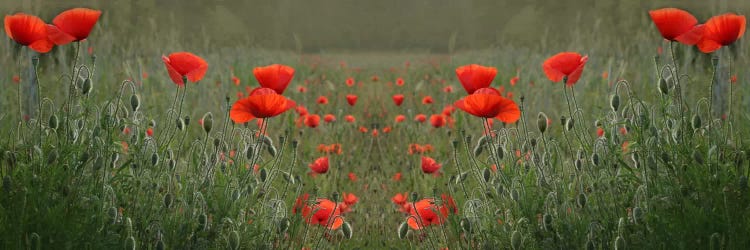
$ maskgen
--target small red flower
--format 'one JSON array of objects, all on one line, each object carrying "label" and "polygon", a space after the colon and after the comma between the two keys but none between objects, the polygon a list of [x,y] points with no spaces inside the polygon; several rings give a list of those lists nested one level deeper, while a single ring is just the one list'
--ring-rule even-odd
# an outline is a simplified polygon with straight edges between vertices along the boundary
[{"label": "small red flower", "polygon": [[382,131],[387,134],[388,133],[390,133],[392,129],[390,126],[387,126],[383,128]]},{"label": "small red flower", "polygon": [[443,92],[448,93],[452,93],[453,91],[453,87],[450,85],[447,86],[443,88]]},{"label": "small red flower", "polygon": [[146,134],[149,137],[153,137],[153,128],[149,127],[148,129],[147,127]]},{"label": "small red flower", "polygon": [[402,194],[403,193],[398,193],[391,198],[392,202],[397,205],[402,205],[406,204],[408,195],[409,194],[405,192]]},{"label": "small red flower", "polygon": [[350,106],[354,106],[357,101],[358,97],[358,96],[353,94],[349,94],[345,96],[348,103]]},{"label": "small red flower", "polygon": [[394,119],[395,123],[400,123],[404,121],[405,121],[406,117],[403,115],[397,115]]},{"label": "small red flower", "polygon": [[359,129],[360,132],[363,133],[367,133],[368,131],[369,130],[365,127],[364,126],[360,126]]},{"label": "small red flower", "polygon": [[553,82],[558,82],[567,77],[566,86],[573,86],[579,79],[583,69],[588,59],[588,56],[581,56],[580,54],[573,52],[561,52],[547,59],[543,64],[543,69],[547,77]]},{"label": "small red flower", "polygon": [[430,96],[425,96],[422,100],[422,104],[432,104],[434,102],[432,97]]},{"label": "small red flower", "polygon": [[307,88],[301,85],[300,84],[297,88],[297,91],[300,93],[305,93],[307,92]]},{"label": "small red flower", "polygon": [[19,75],[15,75],[12,77],[12,81],[17,84],[20,83],[21,79]]},{"label": "small red flower", "polygon": [[697,43],[701,36],[702,30],[702,25],[697,25],[698,21],[693,15],[686,11],[675,8],[662,8],[664,9],[653,10],[649,11],[649,15],[664,39],[672,41],[677,41],[687,45],[693,45]]},{"label": "small red flower", "polygon": [[459,80],[466,91],[470,94],[479,89],[489,87],[491,83],[494,79],[497,73],[497,69],[493,67],[488,67],[476,64],[471,64],[456,68],[456,74]]},{"label": "small red flower", "polygon": [[253,72],[254,76],[262,87],[273,89],[277,94],[283,94],[283,93],[294,76],[295,70],[291,67],[286,65],[276,64],[266,66],[253,68]]},{"label": "small red flower", "polygon": [[326,123],[330,123],[336,121],[336,117],[332,114],[328,114],[324,115],[323,119]]},{"label": "small red flower", "polygon": [[491,118],[495,117],[506,123],[515,123],[520,117],[520,110],[515,102],[499,95],[498,91],[490,88],[483,88],[468,96],[455,102],[454,106],[468,113],[478,117]]},{"label": "small red flower", "polygon": [[422,156],[421,159],[421,167],[423,172],[427,174],[431,174],[436,172],[441,168],[441,164],[437,163],[434,159],[431,158],[426,156]]},{"label": "small red flower", "polygon": [[50,40],[51,40],[57,45],[63,45],[75,41],[81,41],[86,39],[97,22],[101,14],[101,11],[84,8],[75,8],[62,12],[53,19],[53,24],[47,25],[47,31]]},{"label": "small red flower", "polygon": [[203,78],[208,68],[208,65],[204,59],[188,52],[177,52],[171,54],[168,56],[162,56],[162,60],[167,68],[170,77],[173,82],[179,86],[184,86],[185,82],[183,81],[183,77],[187,77],[187,80],[193,82],[198,82]]},{"label": "small red flower", "polygon": [[341,214],[340,209],[338,209],[339,205],[337,203],[327,199],[319,198],[314,205],[310,206],[305,204],[302,209],[302,216],[306,219],[306,223],[314,225],[318,224],[332,230],[336,230],[342,225],[344,221],[339,215]]},{"label": "small red flower", "polygon": [[304,118],[304,124],[309,127],[312,128],[319,126],[320,120],[320,116],[316,114],[311,114],[313,115],[305,115]]},{"label": "small red flower", "polygon": [[356,182],[358,178],[357,178],[356,174],[355,174],[352,172],[351,171],[348,175],[348,177],[352,182]]},{"label": "small red flower", "polygon": [[405,83],[403,78],[400,77],[396,79],[396,85],[399,86],[403,86],[404,84]]},{"label": "small red flower", "polygon": [[256,88],[247,98],[241,99],[234,103],[230,112],[230,118],[236,123],[245,123],[255,118],[266,118],[276,116],[296,106],[295,102],[281,95],[277,94],[274,90],[267,88]]},{"label": "small red flower", "polygon": [[41,19],[39,17],[22,13],[18,13],[10,16],[6,15],[4,19],[4,25],[6,34],[17,43],[24,46],[28,46],[33,50],[40,53],[47,53],[53,48],[54,43],[48,39],[48,34],[45,22]]},{"label": "small red flower", "polygon": [[597,133],[597,137],[603,137],[605,134],[605,132],[603,128],[599,127],[598,126],[596,133]]},{"label": "small red flower", "polygon": [[403,103],[404,99],[404,95],[400,94],[397,94],[392,96],[393,101],[396,106],[400,106]]},{"label": "small red flower", "polygon": [[232,81],[235,86],[239,86],[241,82],[239,78],[237,76],[233,75],[232,74],[231,79]]},{"label": "small red flower", "polygon": [[348,77],[345,82],[346,85],[350,87],[352,87],[355,83],[355,82],[354,78],[350,77]]},{"label": "small red flower", "polygon": [[346,115],[345,117],[345,121],[349,123],[354,123],[356,120],[354,116],[350,115]]},{"label": "small red flower", "polygon": [[319,96],[317,100],[317,103],[320,104],[328,104],[328,98],[324,96]]},{"label": "small red flower", "polygon": [[396,181],[400,181],[402,177],[402,173],[401,172],[397,172],[397,174],[396,172],[392,178],[392,180]]},{"label": "small red flower", "polygon": [[743,36],[746,28],[746,19],[744,15],[738,15],[730,13],[711,17],[705,24],[705,28],[703,32],[703,35],[697,45],[700,50],[705,53],[710,53],[717,50],[723,46],[727,46],[730,45]]},{"label": "small red flower", "polygon": [[430,116],[430,122],[433,127],[438,128],[439,128],[445,125],[446,123],[446,117],[440,114],[434,114]]},{"label": "small red flower", "polygon": [[[342,192],[342,198],[344,203],[349,206],[356,204],[359,200],[359,198],[355,195],[352,193],[350,193]],[[350,176],[353,176],[353,173],[350,173]],[[356,179],[356,175],[354,179],[355,181]]]},{"label": "small red flower", "polygon": [[515,86],[519,80],[519,77],[518,76],[514,76],[514,77],[510,79],[510,84],[511,86]]},{"label": "small red flower", "polygon": [[328,157],[323,157],[317,158],[314,162],[308,165],[311,170],[315,173],[319,174],[323,174],[327,172],[329,168],[329,161]]},{"label": "small red flower", "polygon": [[414,119],[416,121],[421,123],[425,122],[427,118],[426,117],[424,114],[417,114]]},{"label": "small red flower", "polygon": [[443,223],[448,215],[448,210],[446,206],[438,206],[434,204],[434,199],[430,198],[426,199],[423,199],[413,204],[406,204],[414,208],[409,210],[412,217],[407,218],[407,222],[410,227],[415,230],[420,230],[424,227],[431,225],[439,225]]}]

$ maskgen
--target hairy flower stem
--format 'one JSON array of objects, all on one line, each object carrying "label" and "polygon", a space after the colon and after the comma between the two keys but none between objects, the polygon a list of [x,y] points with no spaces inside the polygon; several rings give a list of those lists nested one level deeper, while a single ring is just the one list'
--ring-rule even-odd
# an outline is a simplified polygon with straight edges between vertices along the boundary
[{"label": "hairy flower stem", "polygon": [[[683,103],[681,86],[680,82],[679,69],[677,63],[675,50],[674,45],[674,40],[670,44],[670,51],[672,59],[673,66],[673,70],[672,74],[675,80],[675,91],[676,91],[675,95],[677,98],[680,116],[680,128],[684,129],[686,123],[685,120],[684,110]],[[683,142],[684,140],[685,132],[679,134]]]},{"label": "hairy flower stem", "polygon": [[69,91],[66,105],[62,105],[68,108],[67,112],[64,112],[65,116],[64,122],[65,128],[65,138],[66,142],[69,140],[67,135],[70,131],[69,120],[70,114],[72,114],[71,105],[73,92],[75,88],[76,79],[77,75],[76,70],[79,58],[80,48],[80,41],[76,42],[76,47],[74,61],[72,67],[72,72],[70,77],[71,79],[70,84],[68,89]]}]

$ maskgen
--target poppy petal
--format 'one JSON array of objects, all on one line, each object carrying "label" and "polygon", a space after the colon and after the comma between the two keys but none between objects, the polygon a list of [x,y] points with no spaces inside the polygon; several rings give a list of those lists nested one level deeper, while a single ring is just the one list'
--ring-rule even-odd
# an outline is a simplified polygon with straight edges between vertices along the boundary
[{"label": "poppy petal", "polygon": [[688,45],[694,45],[698,43],[701,39],[702,38],[705,28],[706,27],[702,24],[694,26],[691,30],[690,30],[676,37],[675,40],[681,43]]},{"label": "poppy petal", "polygon": [[661,9],[649,11],[649,14],[652,20],[663,37],[668,40],[675,41],[675,38],[691,30],[698,22],[694,16],[688,12],[677,8],[664,8]]},{"label": "poppy petal", "polygon": [[54,44],[53,42],[47,39],[43,39],[35,42],[28,46],[37,52],[42,53],[46,53],[50,51],[53,48]]},{"label": "poppy petal", "polygon": [[700,42],[696,44],[701,52],[706,53],[710,53],[715,51],[721,48],[721,44],[720,44],[716,41],[712,40],[704,39],[700,41]]},{"label": "poppy petal", "polygon": [[514,123],[520,119],[521,112],[517,104],[513,101],[511,99],[503,98],[500,103],[500,112],[495,118],[507,124]]},{"label": "poppy petal", "polygon": [[240,100],[239,100],[233,104],[232,108],[230,111],[230,118],[236,123],[245,123],[255,118],[250,111],[249,98],[245,98]]},{"label": "poppy petal", "polygon": [[162,56],[162,59],[164,63],[167,68],[169,76],[172,81],[179,86],[184,86],[184,83],[182,75],[172,66],[170,58],[166,57],[167,56]]},{"label": "poppy petal", "polygon": [[75,38],[75,42],[86,39],[97,22],[101,14],[102,11],[84,8],[75,8],[73,9],[67,10],[61,13],[53,19],[53,24],[59,28],[63,32]]},{"label": "poppy petal", "polygon": [[76,40],[76,38],[66,33],[61,30],[56,26],[52,25],[47,25],[47,31],[49,39],[56,45],[64,45],[72,42]]}]

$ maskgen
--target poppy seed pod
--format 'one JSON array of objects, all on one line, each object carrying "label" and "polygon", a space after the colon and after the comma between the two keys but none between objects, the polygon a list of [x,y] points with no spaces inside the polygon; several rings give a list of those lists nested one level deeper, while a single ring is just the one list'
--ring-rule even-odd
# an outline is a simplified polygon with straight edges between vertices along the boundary
[{"label": "poppy seed pod", "polygon": [[412,192],[410,196],[410,198],[412,202],[416,202],[419,198],[419,196],[417,192]]},{"label": "poppy seed pod", "polygon": [[92,92],[93,87],[93,83],[91,79],[90,78],[86,78],[88,79],[84,80],[81,86],[81,92],[83,95],[87,95]]},{"label": "poppy seed pod", "polygon": [[151,160],[152,166],[156,166],[159,162],[160,158],[158,154],[159,153],[154,152],[151,156]]},{"label": "poppy seed pod", "polygon": [[408,232],[409,227],[406,221],[403,221],[398,228],[398,235],[399,239],[404,239],[406,236]]},{"label": "poppy seed pod", "polygon": [[474,147],[473,152],[474,157],[476,157],[480,156],[483,151],[484,145],[481,143],[476,143],[478,144]]},{"label": "poppy seed pod", "polygon": [[348,222],[344,222],[342,225],[342,231],[344,235],[345,238],[350,239],[352,238],[353,230],[351,226]]},{"label": "poppy seed pod", "polygon": [[133,94],[132,96],[131,94],[130,102],[132,111],[135,112],[139,109],[141,102],[139,96],[135,94]]},{"label": "poppy seed pod", "polygon": [[540,133],[543,134],[546,132],[547,126],[547,122],[548,118],[545,113],[541,112],[538,114],[537,121],[537,126]]},{"label": "poppy seed pod", "polygon": [[185,125],[186,126],[188,126],[189,125],[191,120],[190,116],[186,116],[183,118]]},{"label": "poppy seed pod", "polygon": [[515,232],[514,230],[511,236],[511,245],[513,249],[514,250],[520,250],[522,247],[522,237],[521,233],[516,230]]},{"label": "poppy seed pod", "polygon": [[580,193],[577,198],[577,203],[579,207],[584,208],[586,205],[587,201],[587,197],[582,193]]},{"label": "poppy seed pod", "polygon": [[340,196],[338,192],[334,191],[331,195],[332,200],[336,202],[338,202],[340,198]]},{"label": "poppy seed pod", "polygon": [[265,182],[268,176],[268,174],[265,168],[261,168],[263,169],[260,169],[260,180],[261,182]]},{"label": "poppy seed pod", "polygon": [[213,125],[213,116],[211,112],[208,112],[203,116],[202,121],[203,119],[202,127],[205,133],[207,133],[207,134],[211,132]]},{"label": "poppy seed pod", "polygon": [[615,94],[616,95],[612,95],[610,99],[610,108],[615,112],[617,112],[619,110],[620,104],[620,99],[619,95]]}]

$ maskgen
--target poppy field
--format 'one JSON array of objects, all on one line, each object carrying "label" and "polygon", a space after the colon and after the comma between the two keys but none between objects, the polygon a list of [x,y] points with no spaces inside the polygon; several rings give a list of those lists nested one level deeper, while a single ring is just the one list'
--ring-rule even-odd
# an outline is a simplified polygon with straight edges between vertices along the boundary
[{"label": "poppy field", "polygon": [[69,8],[49,16],[24,11],[4,14],[5,38],[0,45],[0,134],[0,249],[583,249],[742,249],[750,245],[750,213],[748,137],[750,118],[747,114],[748,50],[743,38],[747,19],[742,13],[724,12],[695,15],[688,10],[669,7],[644,10],[640,30],[632,37],[597,37],[593,24],[570,33],[570,40],[533,49],[502,46],[456,52],[452,37],[447,53],[374,53],[363,56],[304,52],[300,43],[295,51],[213,46],[208,38],[178,39],[171,33],[155,33],[139,39],[118,35],[105,9]]}]

